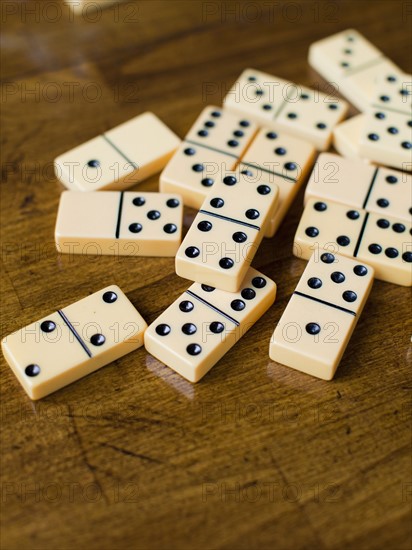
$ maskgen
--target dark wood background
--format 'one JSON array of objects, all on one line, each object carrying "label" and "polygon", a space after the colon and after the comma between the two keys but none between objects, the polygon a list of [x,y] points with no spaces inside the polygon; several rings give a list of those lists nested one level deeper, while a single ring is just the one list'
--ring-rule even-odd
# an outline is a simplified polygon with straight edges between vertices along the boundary
[{"label": "dark wood background", "polygon": [[[333,382],[323,382],[269,361],[268,341],[306,264],[291,255],[293,237],[303,205],[301,192],[276,237],[263,243],[253,264],[278,283],[277,303],[199,384],[192,385],[148,355],[143,348],[37,403],[30,402],[2,357],[1,361],[2,491],[2,549],[86,548],[199,549],[277,548],[282,549],[410,549],[410,508],[412,497],[409,447],[411,438],[409,289],[377,281]],[[302,84],[316,86],[320,80],[306,62],[310,42],[353,26],[410,73],[412,2],[374,0],[281,2],[137,1],[71,19],[67,7],[57,0],[45,2],[2,1],[2,303],[1,337],[108,284],[118,283],[150,324],[189,284],[175,275],[173,259],[57,256],[52,239],[61,186],[53,177],[52,162],[56,156],[147,109],[155,112],[182,137],[205,104],[219,104],[226,90],[247,65]],[[156,176],[139,188],[157,190]]]}]

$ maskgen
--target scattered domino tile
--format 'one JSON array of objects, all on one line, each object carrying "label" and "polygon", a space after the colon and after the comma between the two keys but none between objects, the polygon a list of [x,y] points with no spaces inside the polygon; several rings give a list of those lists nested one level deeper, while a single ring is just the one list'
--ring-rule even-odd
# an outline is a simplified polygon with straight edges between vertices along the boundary
[{"label": "scattered domino tile", "polygon": [[201,113],[184,139],[182,143],[160,176],[160,191],[181,194],[185,205],[198,209],[208,195],[218,173],[233,170],[244,151],[257,131],[257,125],[247,118],[221,109],[213,106],[208,106]]},{"label": "scattered domino tile", "polygon": [[276,294],[276,285],[272,280],[250,267],[238,293],[230,293],[202,284],[195,283],[151,324],[145,332],[144,341],[146,350],[160,361],[174,370],[191,382],[198,382],[267,310],[273,304]]},{"label": "scattered domino tile", "polygon": [[352,159],[359,159],[366,163],[370,163],[370,161],[360,156],[359,149],[360,138],[365,124],[365,114],[359,114],[349,119],[345,120],[336,126],[333,131],[333,146],[340,155]]},{"label": "scattered domino tile", "polygon": [[87,375],[143,345],[143,334],[148,325],[118,286],[113,285],[103,289],[40,320],[4,338],[1,343],[4,356],[24,389],[31,399],[37,400]]},{"label": "scattered domino tile", "polygon": [[265,236],[272,237],[275,233],[289,208],[314,161],[315,155],[315,149],[310,143],[277,130],[270,130],[263,128],[259,132],[245,153],[238,168],[251,178],[251,182],[255,183],[261,180],[270,184],[275,183],[279,189],[279,197],[277,209],[268,224]]},{"label": "scattered domino tile", "polygon": [[366,116],[359,143],[359,153],[372,161],[406,170],[412,170],[412,76],[387,73],[378,78],[371,107]]},{"label": "scattered domino tile", "polygon": [[337,90],[342,94],[361,111],[367,110],[374,91],[375,78],[383,73],[401,73],[400,69],[380,52],[377,48],[358,32],[352,29],[348,29],[313,43],[309,50],[309,64],[326,80],[337,86]]},{"label": "scattered domino tile", "polygon": [[140,256],[175,256],[181,241],[183,206],[181,196],[161,193],[108,191],[104,192],[85,192],[65,191],[61,195],[55,230],[55,240],[57,248],[61,253],[80,254],[98,254]]},{"label": "scattered domino tile", "polygon": [[358,160],[352,160],[330,153],[322,153],[318,158],[308,182],[305,192],[305,204],[309,198],[324,199],[342,203],[357,208],[362,208],[369,212],[374,212],[383,216],[388,215],[407,222],[411,220],[412,210],[412,175],[405,172],[401,172],[394,169],[375,167]]},{"label": "scattered domino tile", "polygon": [[235,83],[224,99],[224,106],[232,111],[243,113],[265,127],[284,130],[294,136],[308,141],[320,150],[326,150],[330,145],[334,126],[343,119],[348,108],[347,103],[339,98],[330,96],[253,69],[246,69]]},{"label": "scattered domino tile", "polygon": [[298,258],[309,259],[314,251],[325,250],[355,258],[370,265],[375,269],[375,278],[404,286],[412,286],[412,259],[411,222],[376,213],[369,213],[362,209],[353,209],[349,206],[335,202],[310,198],[306,205],[295,235],[293,252]]},{"label": "scattered domino tile", "polygon": [[236,172],[224,172],[216,180],[212,190],[202,205],[176,255],[176,275],[230,292],[237,292],[240,287],[252,260],[264,235],[265,230],[277,207],[278,189],[277,184],[259,183],[251,183],[249,176]]},{"label": "scattered domino tile", "polygon": [[271,359],[300,371],[325,380],[331,380],[334,375],[369,295],[373,282],[373,269],[369,266],[352,259],[326,252],[321,253],[320,259],[315,251],[310,259],[292,296],[278,323],[270,341],[269,354]]},{"label": "scattered domino tile", "polygon": [[180,139],[157,117],[152,112],[146,112],[77,147],[55,159],[54,163],[56,176],[70,190],[90,191],[105,189],[124,189],[142,181],[161,170],[166,164],[180,143]]}]

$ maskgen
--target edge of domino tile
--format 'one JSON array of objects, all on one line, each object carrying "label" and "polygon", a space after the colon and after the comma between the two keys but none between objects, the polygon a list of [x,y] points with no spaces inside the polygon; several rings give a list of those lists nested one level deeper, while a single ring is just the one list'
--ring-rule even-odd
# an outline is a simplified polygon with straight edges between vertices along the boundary
[{"label": "edge of domino tile", "polygon": [[[327,78],[327,71],[325,71],[321,59],[319,59],[319,53],[322,58],[322,46],[335,36],[336,36],[346,31],[340,31],[340,32],[329,35],[318,40],[310,44],[308,51],[308,57],[307,55],[308,64],[314,69],[325,79]],[[335,73],[334,78],[337,77]],[[351,30],[350,28],[346,30]]]},{"label": "edge of domino tile", "polygon": [[113,5],[114,4],[118,4],[124,0],[64,0],[65,3],[76,15],[87,14],[90,12],[105,9]]},{"label": "edge of domino tile", "polygon": [[333,132],[332,143],[337,152],[343,157],[355,160],[361,160],[366,163],[373,164],[370,160],[361,156],[358,148],[360,140],[361,132],[364,126],[366,117],[365,113],[361,113],[344,120],[334,127]]},{"label": "edge of domino tile", "polygon": [[15,361],[6,344],[6,340],[9,335],[8,335],[1,340],[1,349],[5,360],[14,377],[20,385],[21,388],[25,393],[32,401],[36,401],[45,397],[50,394],[49,393],[37,395],[36,394],[33,387],[30,385],[26,385],[26,381],[23,377],[22,372],[15,365]]}]

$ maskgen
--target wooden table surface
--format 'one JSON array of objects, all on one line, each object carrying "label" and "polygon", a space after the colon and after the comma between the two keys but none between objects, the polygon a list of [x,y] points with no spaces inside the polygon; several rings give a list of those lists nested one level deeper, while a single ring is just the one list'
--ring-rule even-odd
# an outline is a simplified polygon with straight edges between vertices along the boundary
[{"label": "wooden table surface", "polygon": [[[411,439],[410,362],[410,289],[377,281],[333,382],[324,382],[274,363],[268,357],[268,341],[306,264],[291,254],[294,233],[302,210],[302,191],[274,239],[264,241],[253,264],[278,283],[277,303],[197,386],[190,384],[141,349],[34,404],[27,397],[2,357],[1,361],[2,489],[2,549],[192,549],[278,548],[282,549],[410,549],[411,540],[410,510],[412,494],[409,447]],[[54,157],[145,110],[152,110],[182,137],[205,104],[220,104],[223,94],[245,67],[250,66],[307,85],[324,85],[306,63],[310,42],[346,28],[355,27],[405,70],[410,72],[412,2],[389,1],[295,2],[137,1],[74,18],[62,2],[2,1],[2,279],[1,337],[111,283],[119,284],[149,323],[189,286],[174,274],[174,259],[57,256],[52,239],[61,186],[53,175],[52,164]],[[158,177],[153,177],[138,189],[157,190]],[[194,215],[187,210],[187,225]]]}]

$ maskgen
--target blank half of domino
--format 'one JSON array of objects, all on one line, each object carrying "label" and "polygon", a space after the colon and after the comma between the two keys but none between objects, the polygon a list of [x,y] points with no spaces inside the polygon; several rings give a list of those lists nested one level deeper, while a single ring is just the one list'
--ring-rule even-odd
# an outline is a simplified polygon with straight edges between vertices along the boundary
[{"label": "blank half of domino", "polygon": [[369,295],[373,282],[373,268],[358,261],[324,251],[319,257],[316,252],[312,255],[290,300],[277,325],[270,342],[269,355],[272,360],[313,376],[326,380],[331,380],[335,373]]},{"label": "blank half of domino", "polygon": [[98,255],[158,256],[169,257],[175,255],[181,242],[183,207],[181,196],[164,193],[144,192],[140,193],[117,191],[95,192],[86,192],[64,191],[61,196],[55,230],[56,247],[60,253],[73,254]]},{"label": "blank half of domino", "polygon": [[54,312],[4,338],[1,343],[3,355],[26,392],[32,400],[37,400],[91,373],[113,361],[142,346],[144,332],[148,325],[118,286],[111,285],[75,303]]},{"label": "blank half of domino", "polygon": [[268,309],[274,302],[276,294],[276,285],[272,280],[250,267],[238,293],[226,292],[207,285],[195,283],[150,325],[145,334],[145,347],[148,352],[191,382],[198,382],[224,355]]},{"label": "blank half of domino", "polygon": [[365,114],[359,114],[341,122],[334,128],[333,135],[333,145],[337,152],[344,157],[356,160],[357,159],[367,163],[370,163],[369,159],[364,158],[360,155],[359,148],[360,140],[365,124]]}]

